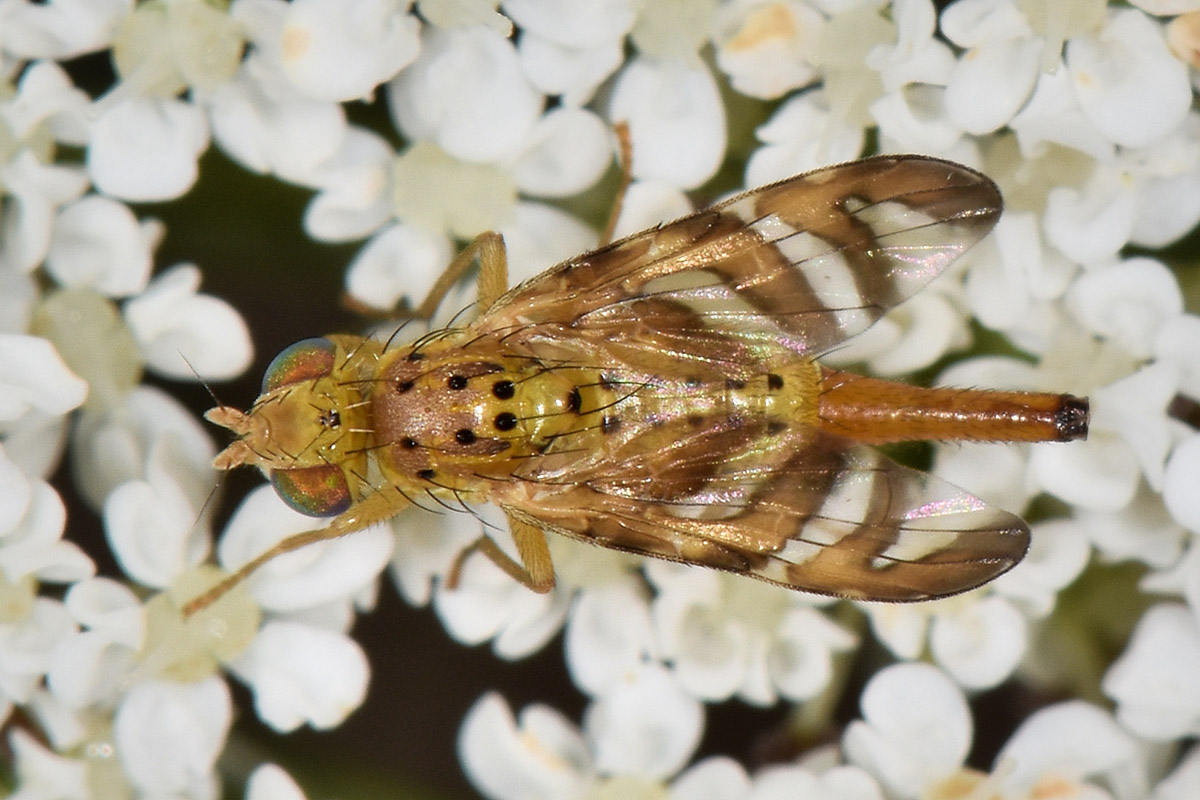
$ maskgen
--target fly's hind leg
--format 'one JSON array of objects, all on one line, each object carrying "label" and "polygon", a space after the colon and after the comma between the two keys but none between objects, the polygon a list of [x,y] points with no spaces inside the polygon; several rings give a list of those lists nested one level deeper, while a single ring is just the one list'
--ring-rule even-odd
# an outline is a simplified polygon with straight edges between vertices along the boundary
[{"label": "fly's hind leg", "polygon": [[482,535],[459,553],[447,575],[446,584],[449,589],[455,589],[458,585],[462,568],[467,558],[477,552],[485,556],[512,578],[533,591],[545,594],[555,587],[555,578],[553,565],[544,531],[532,524],[516,517],[509,513],[507,517],[520,561],[515,560],[506,553],[486,534]]},{"label": "fly's hind leg", "polygon": [[367,528],[371,525],[385,521],[396,515],[410,504],[403,494],[386,488],[367,496],[336,517],[328,527],[299,533],[285,538],[241,567],[201,594],[188,601],[182,609],[185,619],[211,605],[249,577],[256,570],[274,558],[318,542],[339,538]]}]

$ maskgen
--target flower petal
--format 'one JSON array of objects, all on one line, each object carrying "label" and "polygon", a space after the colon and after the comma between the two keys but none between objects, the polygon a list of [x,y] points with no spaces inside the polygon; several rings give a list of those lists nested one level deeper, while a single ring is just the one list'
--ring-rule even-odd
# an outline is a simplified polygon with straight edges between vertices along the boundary
[{"label": "flower petal", "polygon": [[264,624],[247,651],[229,666],[254,690],[256,709],[261,720],[281,732],[288,732],[306,723],[317,729],[329,729],[339,724],[365,700],[369,669],[365,654],[356,642],[340,633],[293,622],[275,621]]},{"label": "flower petal", "polygon": [[703,709],[699,702],[682,691],[664,667],[648,664],[626,675],[626,680],[592,703],[584,714],[584,734],[594,750],[598,771],[622,773],[647,778],[663,778],[675,773],[686,763],[699,743],[703,727]]},{"label": "flower petal", "polygon": [[726,146],[726,124],[724,108],[713,77],[706,68],[690,68],[679,61],[655,61],[641,56],[629,61],[616,80],[609,112],[610,120],[628,122],[633,143],[633,173],[636,178],[660,180],[684,189],[694,188],[712,176],[718,168]]}]

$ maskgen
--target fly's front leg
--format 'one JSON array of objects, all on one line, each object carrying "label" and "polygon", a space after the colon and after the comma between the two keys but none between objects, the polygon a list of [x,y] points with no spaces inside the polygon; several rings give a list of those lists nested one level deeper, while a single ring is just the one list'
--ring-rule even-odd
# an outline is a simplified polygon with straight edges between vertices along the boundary
[{"label": "fly's front leg", "polygon": [[486,534],[482,535],[459,553],[451,567],[446,580],[447,587],[452,590],[457,588],[462,567],[468,557],[477,552],[485,556],[508,575],[532,591],[543,594],[554,588],[555,578],[550,552],[544,531],[532,524],[507,514],[508,520],[520,560],[516,561],[506,553]]},{"label": "fly's front leg", "polygon": [[389,488],[384,488],[360,500],[334,519],[328,527],[288,536],[226,577],[209,589],[186,603],[183,608],[184,618],[189,617],[214,603],[266,563],[276,557],[318,542],[339,538],[354,533],[372,525],[390,519],[409,505],[409,501],[400,493]]},{"label": "fly's front leg", "polygon": [[507,291],[507,258],[503,237],[498,233],[489,231],[480,234],[453,259],[435,283],[422,303],[417,308],[413,314],[422,319],[430,320],[451,288],[461,279],[478,257],[480,267],[478,286],[478,304],[481,314]]}]

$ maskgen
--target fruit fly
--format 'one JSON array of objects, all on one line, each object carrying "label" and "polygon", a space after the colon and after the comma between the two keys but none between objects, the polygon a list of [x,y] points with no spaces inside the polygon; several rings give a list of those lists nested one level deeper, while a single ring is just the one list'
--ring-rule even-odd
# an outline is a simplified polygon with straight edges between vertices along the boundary
[{"label": "fruit fly", "polygon": [[1088,401],[1070,395],[917,387],[859,376],[822,366],[816,359],[922,288],[992,229],[1002,210],[1001,195],[991,180],[967,167],[923,156],[878,157],[821,169],[755,190],[562,263],[508,291],[504,241],[494,232],[480,236],[451,263],[418,311],[430,315],[450,287],[479,259],[479,314],[471,323],[436,331],[402,347],[344,334],[305,340],[280,353],[266,372],[260,397],[246,413],[221,405],[205,415],[239,436],[213,462],[218,469],[258,465],[287,504],[306,515],[332,517],[331,525],[286,538],[186,605],[187,614],[207,606],[271,557],[386,520],[425,498],[451,504],[494,502],[507,516],[518,556],[513,559],[485,532],[459,555],[448,579],[452,586],[466,557],[479,552],[532,591],[548,592],[556,582],[545,532],[635,553],[740,573],[790,588],[858,599],[916,601],[962,592],[997,577],[1022,559],[1030,539],[1023,521],[929,474],[896,464],[869,445],[912,440],[1065,441],[1087,436]]}]

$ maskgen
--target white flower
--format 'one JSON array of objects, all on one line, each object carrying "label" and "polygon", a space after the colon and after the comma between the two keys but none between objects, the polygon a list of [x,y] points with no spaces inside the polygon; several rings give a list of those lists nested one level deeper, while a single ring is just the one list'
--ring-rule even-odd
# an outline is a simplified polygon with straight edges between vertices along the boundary
[{"label": "white flower", "polygon": [[885,139],[885,150],[892,152],[929,152],[948,156],[952,154],[958,161],[975,161],[968,143],[966,152],[957,152],[953,149],[962,142],[962,130],[945,116],[942,88],[928,85],[919,85],[885,95],[870,105],[870,112]]},{"label": "white flower", "polygon": [[145,288],[152,266],[152,250],[161,232],[158,225],[152,223],[141,225],[128,207],[120,202],[98,195],[88,195],[61,208],[55,219],[52,237],[44,259],[47,272],[60,284],[66,287],[89,287],[106,296],[119,297],[138,293]]},{"label": "white flower", "polygon": [[536,32],[525,30],[518,45],[518,52],[523,70],[536,88],[547,95],[559,95],[566,106],[579,107],[589,102],[598,88],[623,62],[623,37],[599,40],[594,46],[577,48],[541,37]]},{"label": "white flower", "polygon": [[1070,449],[1047,445],[1034,447],[1029,462],[1029,478],[1037,487],[1070,503],[1086,509],[1111,513],[1126,508],[1136,495],[1140,473],[1134,453],[1122,439],[1103,433],[1090,435],[1089,441],[1074,443]]},{"label": "white flower", "polygon": [[67,413],[83,403],[87,395],[88,385],[71,372],[51,343],[41,337],[4,334],[0,336],[0,361],[4,366],[0,388],[0,420],[7,426],[34,412],[57,416]]},{"label": "white flower", "polygon": [[1082,516],[1075,520],[1056,519],[1032,525],[1030,550],[1018,565],[997,579],[991,586],[997,594],[1009,599],[1026,614],[1034,619],[1043,619],[1055,609],[1058,592],[1072,583],[1086,567],[1091,553],[1088,538],[1094,525],[1084,521],[1087,517]]},{"label": "white flower", "polygon": [[416,4],[422,19],[430,24],[442,27],[470,27],[476,25],[487,25],[503,35],[510,36],[513,32],[513,24],[509,18],[497,11],[500,0],[418,0]]},{"label": "white flower", "polygon": [[306,796],[292,777],[281,767],[272,763],[264,763],[255,768],[247,780],[245,796],[246,800],[306,800]]},{"label": "white flower", "polygon": [[1161,496],[1148,487],[1141,488],[1126,507],[1116,512],[1080,510],[1076,518],[1087,538],[1106,559],[1113,561],[1137,560],[1153,568],[1164,569],[1178,562],[1187,539],[1186,533],[1168,512],[1170,502],[1165,485]]},{"label": "white flower", "polygon": [[748,187],[760,186],[829,164],[852,160],[863,151],[863,130],[834,114],[828,107],[828,102],[823,92],[815,90],[790,98],[777,109],[770,119],[756,130],[756,136],[764,144],[753,153],[747,164],[745,182]]},{"label": "white flower", "polygon": [[939,666],[966,688],[979,689],[996,686],[1012,674],[1025,653],[1029,638],[1027,621],[1011,600],[988,589],[921,604],[860,604],[870,620],[873,632],[899,658],[916,659],[924,649],[927,637],[931,656]]},{"label": "white flower", "polygon": [[1155,343],[1155,359],[1173,365],[1181,372],[1179,382],[1181,392],[1193,396],[1200,394],[1200,354],[1192,345],[1200,333],[1200,318],[1193,314],[1185,314],[1164,324]]},{"label": "white flower", "polygon": [[0,163],[0,175],[8,201],[14,206],[5,209],[0,247],[0,265],[23,272],[33,270],[44,258],[50,239],[51,221],[57,208],[81,195],[87,188],[86,178],[80,167],[49,162],[46,143],[57,138],[74,145],[84,143],[81,128],[88,102],[86,94],[75,88],[64,70],[53,62],[41,62],[29,66],[22,75],[13,96],[0,102],[0,118],[7,127],[11,140],[6,146],[6,163]]},{"label": "white flower", "polygon": [[1200,633],[1195,616],[1184,605],[1159,603],[1145,613],[1134,630],[1126,650],[1104,676],[1103,691],[1117,703],[1117,718],[1124,726],[1138,735],[1150,739],[1164,741],[1200,734],[1200,690],[1193,678],[1200,666]]},{"label": "white flower", "polygon": [[[1082,701],[1069,701],[1041,709],[1026,719],[1001,750],[995,762],[1005,796],[1036,797],[1052,792],[1066,797],[1122,798],[1144,797],[1148,792],[1150,775],[1147,754],[1136,739],[1120,728],[1107,712]],[[1097,784],[1111,788],[1111,795],[1098,788]]]},{"label": "white flower", "polygon": [[68,708],[82,711],[92,706],[111,706],[118,701],[122,692],[129,688],[128,679],[136,668],[136,655],[145,642],[146,616],[143,608],[133,593],[125,586],[106,577],[77,582],[66,595],[65,606],[80,629],[59,645],[47,670],[46,681],[53,698]]},{"label": "white flower", "polygon": [[1067,295],[1067,307],[1092,333],[1113,339],[1133,355],[1144,358],[1150,354],[1162,326],[1183,313],[1183,297],[1174,274],[1156,259],[1141,257],[1123,260],[1116,264],[1086,272],[1075,282]]},{"label": "white flower", "polygon": [[609,134],[597,114],[577,108],[562,108],[544,112],[545,99],[522,74],[512,43],[490,28],[426,29],[421,57],[387,87],[394,123],[414,143],[397,156],[381,137],[352,128],[332,155],[294,178],[319,190],[305,217],[309,235],[336,241],[374,235],[348,269],[347,287],[357,300],[372,308],[391,310],[403,296],[417,304],[448,262],[453,247],[448,237],[468,240],[487,230],[501,231],[509,242],[509,280],[518,280],[592,246],[594,234],[561,210],[518,200],[518,192],[547,198],[575,194],[597,181],[610,160]]},{"label": "white flower", "polygon": [[1200,532],[1200,493],[1195,492],[1196,482],[1200,477],[1200,435],[1193,435],[1176,446],[1166,464],[1162,492],[1162,500],[1167,510],[1178,523],[1193,532]]},{"label": "white flower", "polygon": [[532,84],[546,95],[560,95],[564,104],[571,107],[581,106],[590,101],[597,88],[622,64],[625,37],[636,20],[636,8],[624,0],[605,0],[593,3],[563,3],[552,0],[511,0],[504,4],[505,13],[522,29],[518,50],[522,68]]},{"label": "white flower", "polygon": [[956,63],[948,79],[944,101],[947,113],[965,131],[976,136],[990,133],[1007,124],[1030,96],[1038,79],[1044,42],[1034,34],[1014,2],[998,2],[962,0],[947,7],[940,18],[942,30],[951,41],[968,50]]},{"label": "white flower", "polygon": [[57,647],[75,633],[74,621],[60,602],[47,598],[23,598],[16,602],[12,588],[5,587],[4,597],[6,609],[5,619],[0,624],[0,702],[23,704],[28,702],[52,663]]},{"label": "white flower", "polygon": [[1045,245],[1034,214],[1008,211],[1000,220],[993,234],[968,256],[972,265],[965,278],[965,298],[973,315],[986,326],[1006,333],[1020,346],[1036,351],[1045,351],[1046,328],[1053,329],[1062,324],[1062,315],[1053,303],[1061,298],[1079,268],[1054,249]]},{"label": "white flower", "polygon": [[488,28],[465,29],[431,29],[424,33],[420,57],[388,86],[389,102],[396,127],[410,139],[431,141],[452,157],[474,163],[503,161],[521,151],[543,109],[543,98],[522,75],[513,43]]},{"label": "white flower", "polygon": [[87,163],[89,176],[96,187],[107,194],[129,201],[146,202],[173,199],[189,190],[197,178],[199,157],[209,146],[209,129],[202,113],[190,104],[175,100],[158,100],[136,97],[112,105],[96,117],[90,132]]},{"label": "white flower", "polygon": [[669,662],[680,685],[696,696],[707,701],[721,701],[735,694],[753,704],[770,705],[782,696],[792,700],[809,700],[824,692],[833,676],[835,654],[852,649],[857,638],[810,605],[810,598],[740,576],[654,563],[647,563],[647,572],[659,592],[652,606],[661,658]]},{"label": "white flower", "polygon": [[463,719],[458,740],[459,759],[470,780],[485,796],[499,800],[526,798],[555,798],[576,796],[584,791],[594,778],[592,756],[580,732],[558,712],[544,706],[532,706],[524,709],[516,721],[505,701],[498,694],[490,693],[480,698]]},{"label": "white flower", "polygon": [[569,45],[582,46],[601,40],[618,40],[630,30],[636,19],[636,8],[626,0],[606,0],[585,4],[566,4],[552,0],[508,0],[504,4],[506,13],[522,30]]},{"label": "white flower", "polygon": [[582,734],[557,712],[542,706],[528,707],[515,722],[506,703],[496,694],[485,695],[471,708],[463,722],[458,741],[459,758],[474,785],[490,798],[555,798],[581,796],[586,792],[599,790],[606,782],[600,776],[648,787],[680,770],[698,743],[702,724],[701,706],[679,690],[662,667],[648,665],[631,672],[623,683],[592,703],[586,711]]},{"label": "white flower", "polygon": [[1193,746],[1167,777],[1157,784],[1151,796],[1152,800],[1187,800],[1200,791],[1200,748]]},{"label": "white flower", "polygon": [[1110,264],[1130,238],[1136,214],[1137,195],[1124,174],[1110,167],[1098,164],[1087,181],[1077,188],[1066,186],[1051,189],[1047,195],[1043,223],[1047,240],[1070,259],[1086,266]]},{"label": "white flower", "polygon": [[[97,509],[103,507],[110,492],[127,481],[145,479],[156,470],[168,468],[194,508],[200,508],[211,489],[211,461],[216,451],[201,421],[174,398],[154,386],[137,386],[101,405],[86,408],[76,423],[72,438],[70,454],[72,465],[79,476],[77,484],[85,499]],[[162,459],[173,463],[172,467],[163,467]]]},{"label": "white flower", "polygon": [[29,2],[13,3],[6,9],[3,35],[0,39],[0,45],[7,54],[23,59],[49,58],[66,60],[107,46],[120,20],[128,14],[130,4],[124,0],[69,0],[48,4]]},{"label": "white flower", "polygon": [[566,627],[564,655],[573,683],[593,697],[619,682],[631,670],[655,654],[656,641],[644,588],[630,579],[578,592],[572,605]]},{"label": "white flower", "polygon": [[1029,639],[1025,617],[1005,597],[992,595],[954,610],[959,613],[945,613],[935,616],[930,631],[930,647],[934,660],[967,689],[993,688],[1007,678],[1015,669],[1025,652]]},{"label": "white flower", "polygon": [[575,194],[591,186],[600,176],[600,167],[606,166],[606,159],[581,160],[579,153],[607,153],[610,134],[598,116],[585,110],[566,108],[551,110],[536,121],[529,135],[526,147],[513,166],[513,177],[516,184],[523,192],[540,197],[564,197]]},{"label": "white flower", "polygon": [[963,312],[947,293],[940,292],[937,286],[949,288],[949,282],[940,281],[888,312],[884,317],[821,361],[834,366],[847,366],[866,362],[871,373],[886,376],[906,375],[929,366],[950,352],[964,347],[969,341],[968,322]]},{"label": "white flower", "polygon": [[[393,544],[390,532],[381,525],[357,532],[352,536],[315,543],[271,560],[248,579],[248,587],[263,609],[282,614],[291,614],[332,604],[348,608],[358,594],[373,583],[388,561]],[[265,551],[287,536],[323,526],[322,522],[296,512],[285,506],[270,486],[262,485],[247,495],[230,520],[218,546],[218,558],[224,569],[233,570]]]},{"label": "white flower", "polygon": [[[389,311],[402,296],[414,305],[422,301],[448,263],[453,247],[449,237],[468,239],[488,229],[502,232],[508,246],[508,275],[513,283],[593,246],[595,233],[558,208],[517,200],[518,175],[545,190],[579,180],[581,164],[591,164],[584,177],[594,181],[598,153],[607,153],[607,142],[591,136],[564,164],[561,142],[544,140],[518,157],[511,171],[498,165],[470,163],[452,158],[431,142],[418,142],[396,158],[377,148],[375,168],[362,163],[320,177],[322,191],[310,205],[309,225],[334,240],[375,227],[393,214],[397,221],[383,224],[350,265],[346,284],[354,297],[370,307]],[[441,304],[447,318],[462,307],[446,300]],[[574,124],[567,122],[552,136],[569,134]],[[547,116],[534,125],[539,131],[551,116]]]},{"label": "white flower", "polygon": [[416,58],[419,50],[419,20],[406,12],[407,3],[390,0],[300,0],[283,5],[281,26],[276,41],[255,40],[256,44],[278,60],[283,72],[294,85],[317,100],[342,101],[368,98],[376,86],[388,80]]},{"label": "white flower", "polygon": [[893,4],[893,16],[896,27],[895,41],[874,46],[867,55],[866,64],[880,73],[885,92],[893,93],[910,84],[945,86],[955,62],[949,46],[933,37],[937,22],[936,11],[931,0],[900,0]]},{"label": "white flower", "polygon": [[[933,4],[927,0],[904,0],[895,6],[895,40],[875,45],[867,55],[866,64],[879,73],[886,94],[870,103],[869,112],[879,126],[885,150],[949,154],[962,138],[963,130],[945,111],[945,88],[955,61],[947,45],[933,38],[936,20]],[[976,159],[958,154],[958,159],[970,162]]]},{"label": "white flower", "polygon": [[611,120],[628,122],[633,148],[632,174],[639,179],[659,180],[684,189],[694,188],[712,176],[720,164],[726,145],[726,122],[724,109],[713,76],[704,67],[691,67],[677,60],[660,61],[643,56],[629,61],[616,79],[609,111]]},{"label": "white flower", "polygon": [[[129,667],[136,676],[202,677],[212,673],[220,659],[252,686],[262,719],[282,731],[307,723],[324,728],[339,722],[363,700],[368,668],[360,649],[341,632],[349,623],[352,604],[375,579],[390,554],[391,536],[377,528],[343,540],[314,545],[268,563],[243,587],[183,624],[177,610],[148,606],[147,644]],[[191,598],[212,582],[189,570],[207,551],[207,533],[193,524],[197,513],[178,483],[176,461],[162,460],[146,482],[130,481],[113,491],[105,508],[110,539],[125,569],[143,583],[170,588],[177,604]],[[313,528],[313,521],[287,509],[269,487],[263,487],[244,501],[221,539],[219,558],[231,570],[288,534]],[[248,591],[274,616],[258,631],[259,610],[249,601]],[[70,678],[76,684],[90,679],[82,676]],[[338,675],[337,684],[330,683],[329,675]]]},{"label": "white flower", "polygon": [[[517,582],[485,557],[476,554],[464,563],[459,586],[451,590],[444,582],[435,587],[434,607],[450,635],[467,645],[493,639],[493,648],[500,657],[515,659],[539,650],[560,628],[567,614],[572,588],[568,581],[558,581],[554,590],[545,594],[537,594]],[[492,525],[487,531],[507,553],[516,558],[515,548],[510,537]],[[420,519],[410,513],[405,526],[420,526]],[[495,508],[479,512],[496,517]]]},{"label": "white flower", "polygon": [[161,589],[167,587],[183,569],[196,565],[209,553],[208,529],[196,525],[196,507],[185,483],[189,478],[185,460],[179,457],[180,441],[174,437],[163,437],[156,441],[144,467],[145,478],[125,481],[108,491],[104,504],[105,524],[109,542],[126,575],[141,584]]},{"label": "white flower", "polygon": [[916,663],[895,665],[878,672],[867,685],[861,697],[863,720],[852,722],[846,729],[842,743],[847,759],[873,774],[889,792],[899,798],[916,798],[958,770],[969,750],[973,734],[973,727],[968,708],[961,692],[949,678],[931,666]]},{"label": "white flower", "polygon": [[835,766],[820,774],[803,766],[787,764],[770,765],[749,776],[739,763],[724,757],[713,757],[695,764],[673,781],[669,793],[670,800],[782,800],[788,798],[820,798],[824,800],[882,800],[883,794],[877,782],[866,771],[850,766]]},{"label": "white flower", "polygon": [[1109,11],[1107,22],[1099,33],[1076,36],[1066,46],[1066,64],[1084,113],[1114,144],[1130,147],[1146,147],[1170,135],[1183,120],[1192,103],[1192,93],[1184,65],[1170,53],[1160,26],[1137,10]]},{"label": "white flower", "polygon": [[197,93],[197,100],[207,105],[214,138],[225,153],[251,171],[277,174],[285,180],[300,181],[334,156],[342,145],[347,129],[344,109],[338,104],[312,99],[293,86],[265,56],[254,53],[245,60],[237,73],[228,81],[210,90]]},{"label": "white flower", "polygon": [[712,29],[717,4],[708,0],[683,0],[674,4],[652,3],[642,5],[630,34],[630,40],[640,54],[653,59],[674,60],[694,66],[701,63],[697,53],[707,43]]},{"label": "white flower", "polygon": [[132,784],[147,795],[215,797],[218,783],[214,768],[232,721],[232,705],[227,685],[220,678],[213,677],[195,684],[152,681],[133,687],[125,696],[115,711],[113,722],[114,742],[124,770]]},{"label": "white flower", "polygon": [[590,704],[584,715],[584,732],[595,755],[596,769],[602,773],[619,773],[648,778],[666,778],[681,769],[699,743],[704,721],[703,709],[699,702],[684,692],[667,670],[659,665],[648,664],[627,674],[623,680]]},{"label": "white flower", "polygon": [[91,794],[88,784],[88,764],[81,759],[67,758],[43,745],[37,738],[17,726],[9,733],[8,743],[13,752],[13,761],[19,788],[9,796],[11,800],[48,800],[52,798],[67,800],[90,800]]},{"label": "white flower", "polygon": [[42,582],[70,583],[88,577],[95,572],[94,564],[75,543],[62,540],[66,519],[66,512],[58,493],[44,481],[27,478],[14,463],[8,460],[4,450],[0,447],[0,524],[0,568],[7,584],[16,584],[29,577]]},{"label": "white flower", "polygon": [[328,729],[340,723],[365,700],[369,669],[365,654],[357,643],[340,633],[294,622],[270,621],[263,626],[246,652],[230,665],[231,670],[254,690],[256,711],[261,719],[278,731],[288,732],[306,723],[317,729]]},{"label": "white flower", "polygon": [[614,233],[617,239],[645,230],[658,224],[686,216],[696,210],[688,198],[679,188],[662,181],[650,180],[635,180],[630,183]]},{"label": "white flower", "polygon": [[121,81],[95,104],[88,129],[87,166],[90,179],[103,192],[125,200],[146,201],[172,199],[186,192],[197,178],[199,157],[209,145],[209,127],[203,111],[177,96],[187,88],[212,89],[234,76],[242,56],[243,42],[236,23],[226,13],[198,0],[179,0],[173,3],[140,5],[125,16],[115,33],[113,59]]},{"label": "white flower", "polygon": [[[403,513],[391,521],[390,526],[394,531],[395,547],[389,568],[393,581],[407,602],[415,606],[427,606],[433,596],[435,580],[446,575],[460,552],[480,534],[473,524],[458,514],[434,514],[415,509]],[[487,509],[476,509],[482,514],[488,515]]]},{"label": "white flower", "polygon": [[[1151,487],[1161,489],[1163,482],[1163,470],[1171,439],[1171,423],[1167,420],[1166,409],[1178,390],[1179,372],[1172,364],[1160,362],[1151,364],[1126,377],[1096,390],[1093,394],[1093,427],[1099,434],[1114,434],[1121,437],[1133,453]],[[1135,332],[1138,325],[1155,326],[1152,321],[1145,319],[1145,308],[1135,304],[1140,298],[1135,297],[1116,324],[1127,323]]]},{"label": "white flower", "polygon": [[1093,122],[1083,110],[1068,71],[1061,62],[1057,61],[1050,69],[1041,73],[1031,98],[1011,119],[1009,126],[1016,134],[1021,153],[1027,158],[1036,158],[1051,152],[1050,145],[1061,145],[1086,154],[1100,161],[1110,161],[1116,146]]},{"label": "white flower", "polygon": [[755,2],[728,3],[718,8],[715,26],[714,42],[717,47],[717,64],[728,75],[735,89],[743,94],[764,99],[774,99],[817,80],[818,74],[815,56],[816,46],[826,19],[812,7],[796,0],[759,0]]},{"label": "white flower", "polygon": [[133,335],[138,340],[149,369],[178,380],[196,376],[208,380],[224,380],[238,376],[248,367],[253,356],[248,328],[242,318],[227,302],[206,294],[199,294],[200,272],[194,265],[176,265],[159,274],[140,296],[130,299],[122,311]]}]

